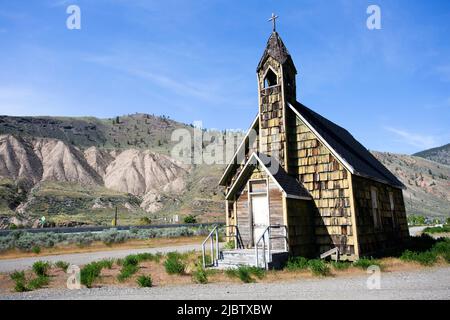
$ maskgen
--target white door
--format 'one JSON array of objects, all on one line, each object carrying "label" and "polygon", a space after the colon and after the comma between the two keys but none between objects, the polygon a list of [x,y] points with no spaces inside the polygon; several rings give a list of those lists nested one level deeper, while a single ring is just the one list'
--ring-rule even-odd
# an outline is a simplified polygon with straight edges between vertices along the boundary
[{"label": "white door", "polygon": [[[253,220],[253,231],[254,241],[255,245],[269,225],[269,213],[268,200],[267,195],[251,195],[251,204]],[[268,240],[266,237],[266,245],[268,244]],[[262,246],[262,242],[258,245]]]}]

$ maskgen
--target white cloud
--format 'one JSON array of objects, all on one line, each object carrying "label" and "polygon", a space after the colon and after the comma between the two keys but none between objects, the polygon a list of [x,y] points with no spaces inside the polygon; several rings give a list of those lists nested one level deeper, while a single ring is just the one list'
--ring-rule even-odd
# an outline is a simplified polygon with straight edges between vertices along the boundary
[{"label": "white cloud", "polygon": [[441,140],[438,137],[431,135],[410,132],[402,129],[395,128],[389,127],[384,128],[393,134],[397,137],[396,141],[400,142],[416,147],[424,149],[429,149],[440,145],[439,141]]}]

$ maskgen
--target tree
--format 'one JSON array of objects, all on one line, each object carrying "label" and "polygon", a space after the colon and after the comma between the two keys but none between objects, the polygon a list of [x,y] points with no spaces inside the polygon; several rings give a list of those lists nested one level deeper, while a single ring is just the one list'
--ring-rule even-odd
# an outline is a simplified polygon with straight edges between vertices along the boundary
[{"label": "tree", "polygon": [[196,217],[195,217],[192,215],[187,215],[189,216],[184,217],[184,223],[187,224],[193,224],[197,223]]}]

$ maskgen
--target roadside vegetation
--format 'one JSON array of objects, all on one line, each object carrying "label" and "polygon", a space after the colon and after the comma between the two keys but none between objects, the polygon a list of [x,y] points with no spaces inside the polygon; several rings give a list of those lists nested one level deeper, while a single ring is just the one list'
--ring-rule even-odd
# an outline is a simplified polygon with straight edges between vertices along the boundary
[{"label": "roadside vegetation", "polygon": [[[203,268],[201,255],[194,251],[184,253],[170,252],[166,254],[157,254],[145,253],[129,255],[121,259],[106,259],[90,263],[81,267],[81,284],[86,287],[114,285],[142,287],[147,288],[170,284],[185,284],[194,283],[198,284],[219,283],[234,281],[245,283],[272,281],[288,281],[293,278],[338,276],[342,274],[364,274],[369,267],[376,266],[385,271],[404,270],[401,268],[421,268],[450,263],[450,239],[434,239],[427,235],[411,238],[410,243],[401,251],[387,258],[380,258],[366,257],[354,262],[337,261],[327,261],[300,257],[290,258],[282,270],[272,270],[268,271],[258,268],[246,266],[225,270],[207,269]],[[22,292],[34,290],[49,286],[56,287],[64,286],[67,279],[66,271],[69,266],[68,262],[60,261],[53,264],[43,261],[37,261],[30,270],[17,272],[9,274],[12,290]]]},{"label": "roadside vegetation", "polygon": [[88,247],[96,242],[100,242],[108,246],[124,243],[131,240],[145,240],[159,238],[174,238],[198,236],[206,236],[209,232],[209,227],[182,227],[178,228],[144,229],[133,229],[125,231],[119,231],[116,229],[111,229],[97,233],[88,232],[75,234],[47,233],[30,233],[20,230],[15,230],[6,236],[0,236],[0,253],[12,250],[17,250],[36,254],[40,254],[42,248],[53,248],[61,245],[61,247],[74,245],[78,247]]}]

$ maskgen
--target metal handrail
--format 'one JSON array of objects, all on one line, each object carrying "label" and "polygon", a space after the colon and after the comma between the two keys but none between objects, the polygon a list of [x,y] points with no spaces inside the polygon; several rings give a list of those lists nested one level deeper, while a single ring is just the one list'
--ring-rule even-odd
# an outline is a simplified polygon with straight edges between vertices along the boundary
[{"label": "metal handrail", "polygon": [[[202,260],[204,268],[218,266],[218,261],[220,257],[219,240],[219,236],[218,229],[222,226],[218,225],[213,228],[213,229],[205,239],[202,243]],[[239,249],[244,248],[239,229],[236,225],[229,225],[224,228],[234,228],[235,230],[234,235],[230,236],[225,235],[226,239],[231,237],[235,238],[235,249]],[[206,245],[209,239],[210,243],[211,255],[211,264],[209,265],[206,264]]]},{"label": "metal handrail", "polygon": [[234,238],[235,240],[235,249],[243,249],[244,247],[243,243],[238,226],[234,225],[227,225],[229,226],[225,226],[225,228],[234,228],[234,234],[232,235],[225,235],[226,238]]},{"label": "metal handrail", "polygon": [[[288,237],[288,233],[287,226],[283,225],[269,225],[264,231],[260,237],[255,244],[255,257],[256,267],[259,267],[259,244],[263,239],[263,245],[262,247],[263,251],[264,267],[267,271],[270,261],[271,257],[271,245],[270,240],[275,239],[281,238],[285,239],[285,252],[288,252],[289,241]],[[284,236],[275,237],[271,237],[271,229],[278,229],[283,227],[284,231]],[[267,236],[267,250],[266,247],[266,234]]]},{"label": "metal handrail", "polygon": [[[218,230],[219,226],[215,226],[213,229],[203,242],[202,245],[202,257],[203,267],[205,268],[207,267],[206,262],[206,250],[205,246],[208,240],[210,240],[211,252],[211,266],[217,266],[217,265],[219,258],[219,237]],[[213,250],[215,246],[216,250]]]}]

